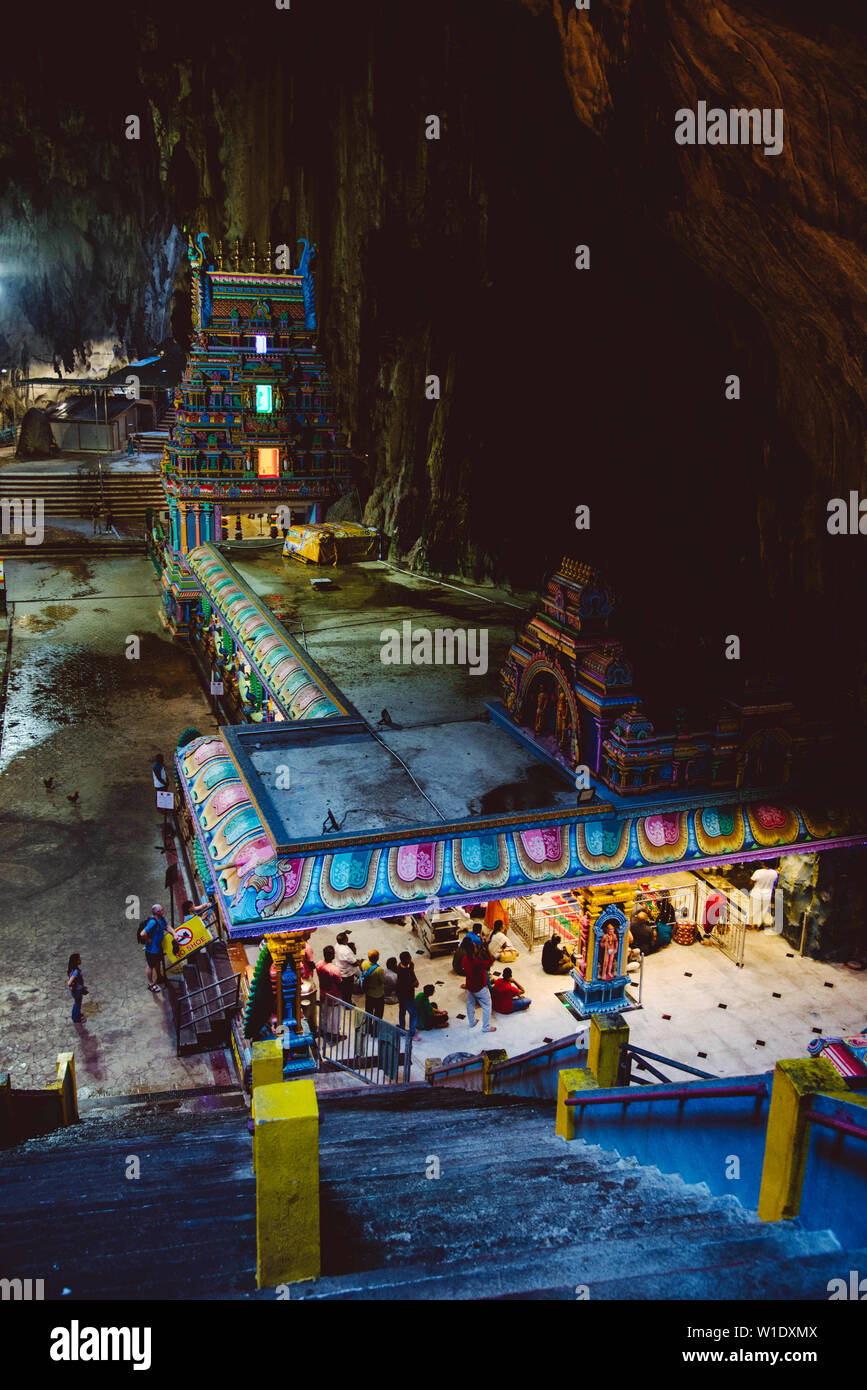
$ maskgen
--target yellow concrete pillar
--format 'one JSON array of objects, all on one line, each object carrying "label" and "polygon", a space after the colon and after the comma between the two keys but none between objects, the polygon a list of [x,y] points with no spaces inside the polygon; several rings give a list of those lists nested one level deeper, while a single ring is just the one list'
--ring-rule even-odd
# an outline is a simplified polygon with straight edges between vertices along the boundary
[{"label": "yellow concrete pillar", "polygon": [[805,1116],[818,1092],[849,1092],[841,1076],[827,1059],[819,1058],[783,1060],[776,1063],[768,1120],[758,1211],[761,1220],[770,1221],[798,1217],[811,1127]]},{"label": "yellow concrete pillar", "polygon": [[621,1047],[627,1044],[629,1039],[629,1028],[622,1016],[618,1014],[594,1015],[591,1019],[588,1052],[588,1066],[601,1089],[617,1086]]},{"label": "yellow concrete pillar", "polygon": [[555,1133],[570,1142],[575,1136],[575,1108],[565,1104],[566,1100],[580,1092],[598,1089],[595,1080],[587,1069],[561,1069],[558,1074],[558,1091]]},{"label": "yellow concrete pillar", "polygon": [[253,1147],[256,1178],[257,1282],[259,1289],[320,1277],[318,1108],[313,1079],[303,1078],[294,1081],[260,1085],[253,1093]]},{"label": "yellow concrete pillar", "polygon": [[253,1089],[260,1085],[280,1083],[283,1079],[283,1048],[281,1039],[271,1039],[252,1043],[252,1083]]},{"label": "yellow concrete pillar", "polygon": [[73,1052],[62,1052],[58,1054],[56,1066],[56,1077],[60,1085],[61,1108],[63,1125],[67,1126],[78,1122],[79,1118],[74,1056]]},{"label": "yellow concrete pillar", "polygon": [[482,1088],[483,1094],[492,1094],[494,1085],[494,1066],[498,1063],[508,1060],[508,1053],[502,1049],[493,1049],[482,1052]]}]

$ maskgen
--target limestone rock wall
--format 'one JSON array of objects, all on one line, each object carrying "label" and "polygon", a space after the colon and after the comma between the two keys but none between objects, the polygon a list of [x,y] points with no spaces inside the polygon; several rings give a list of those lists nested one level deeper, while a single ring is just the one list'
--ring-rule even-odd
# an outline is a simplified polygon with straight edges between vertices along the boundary
[{"label": "limestone rock wall", "polygon": [[[448,0],[429,7],[396,0],[339,0],[329,5],[243,11],[217,0],[201,14],[159,3],[145,11],[94,7],[88,25],[62,7],[24,17],[19,59],[0,91],[0,362],[86,372],[143,352],[188,326],[182,227],[277,244],[305,235],[319,243],[318,293],[324,343],[363,467],[358,481],[367,519],[387,531],[391,554],[425,569],[534,587],[566,548],[608,569],[622,597],[618,618],[648,696],[677,684],[681,704],[725,682],[724,636],[741,634],[746,659],[825,702],[867,695],[864,626],[851,623],[839,598],[864,581],[858,539],[826,535],[826,499],[866,486],[863,361],[865,285],[857,238],[863,224],[865,67],[854,6],[840,0],[832,14],[800,0],[610,0],[580,12],[565,0]],[[673,112],[697,102],[784,108],[786,148],[776,159],[751,148],[676,147]],[[743,399],[725,402],[723,380],[739,373]],[[591,270],[573,269],[576,244],[590,245]],[[577,505],[591,506],[591,531],[575,532]],[[440,116],[441,140],[423,138],[428,114]],[[441,400],[425,399],[425,377],[440,377]],[[141,119],[141,140],[124,138],[129,113]]]}]

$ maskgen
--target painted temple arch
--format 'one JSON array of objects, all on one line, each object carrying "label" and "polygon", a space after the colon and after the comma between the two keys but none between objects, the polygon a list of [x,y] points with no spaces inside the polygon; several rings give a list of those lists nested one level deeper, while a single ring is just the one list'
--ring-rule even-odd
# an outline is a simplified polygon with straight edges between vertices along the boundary
[{"label": "painted temple arch", "polygon": [[519,722],[531,728],[539,740],[553,743],[568,765],[574,768],[580,761],[580,751],[583,743],[579,708],[565,673],[556,662],[540,658],[527,669],[521,690]]},{"label": "painted temple arch", "polygon": [[509,651],[501,671],[502,701],[489,703],[491,714],[527,742],[534,742],[546,759],[570,771],[581,761],[604,786],[623,797],[704,787],[714,791],[746,787],[783,787],[830,745],[830,728],[824,719],[805,720],[798,709],[765,679],[746,683],[740,698],[723,699],[703,727],[690,728],[676,710],[670,729],[655,727],[634,687],[632,666],[620,642],[607,631],[615,600],[607,582],[594,567],[565,557],[547,583],[540,606]]}]

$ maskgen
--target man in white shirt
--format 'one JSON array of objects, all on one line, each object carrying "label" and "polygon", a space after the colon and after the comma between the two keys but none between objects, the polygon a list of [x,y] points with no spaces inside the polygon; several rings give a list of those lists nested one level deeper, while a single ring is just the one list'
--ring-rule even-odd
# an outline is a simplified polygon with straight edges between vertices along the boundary
[{"label": "man in white shirt", "polygon": [[752,919],[753,925],[768,925],[773,923],[773,900],[774,890],[778,877],[778,872],[767,866],[761,865],[752,873],[751,880],[753,887],[751,893]]},{"label": "man in white shirt", "polygon": [[355,954],[348,942],[348,932],[342,932],[336,937],[335,958],[334,964],[341,975],[341,995],[346,1003],[352,1003],[353,984],[359,967],[359,963]]}]

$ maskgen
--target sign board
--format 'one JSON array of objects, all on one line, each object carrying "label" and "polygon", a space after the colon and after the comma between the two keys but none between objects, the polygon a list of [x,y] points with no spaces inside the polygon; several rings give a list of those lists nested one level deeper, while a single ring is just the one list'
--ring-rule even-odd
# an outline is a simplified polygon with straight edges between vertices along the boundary
[{"label": "sign board", "polygon": [[211,679],[210,690],[212,695],[222,695],[224,692],[224,683],[221,681]]},{"label": "sign board", "polygon": [[170,791],[157,790],[156,795],[156,801],[157,809],[162,810],[174,810],[175,802],[174,793]]},{"label": "sign board", "polygon": [[199,916],[192,916],[175,929],[174,941],[170,932],[163,937],[163,949],[167,972],[179,970],[187,957],[213,939],[212,934]]}]

